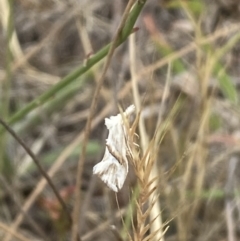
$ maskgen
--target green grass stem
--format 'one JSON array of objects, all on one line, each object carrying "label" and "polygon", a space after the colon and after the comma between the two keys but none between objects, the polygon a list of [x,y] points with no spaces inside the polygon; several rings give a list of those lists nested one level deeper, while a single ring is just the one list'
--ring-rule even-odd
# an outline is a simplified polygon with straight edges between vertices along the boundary
[{"label": "green grass stem", "polygon": [[[86,64],[78,68],[65,77],[58,83],[44,93],[38,97],[21,109],[16,113],[8,120],[8,124],[13,124],[24,118],[26,115],[36,108],[43,105],[45,103],[50,99],[54,98],[59,91],[75,81],[80,76],[84,74],[92,67],[102,59],[106,56],[110,48],[111,43],[101,49],[88,60]],[[117,44],[118,46],[123,43],[132,32],[135,23],[146,1],[137,1],[129,15],[128,19]],[[0,134],[4,133],[3,132],[4,130],[1,126],[0,130]]]}]

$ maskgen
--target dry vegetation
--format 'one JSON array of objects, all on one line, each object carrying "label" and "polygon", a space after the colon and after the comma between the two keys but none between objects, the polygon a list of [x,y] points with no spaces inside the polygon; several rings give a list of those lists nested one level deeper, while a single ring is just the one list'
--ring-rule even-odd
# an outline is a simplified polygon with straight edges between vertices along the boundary
[{"label": "dry vegetation", "polygon": [[[137,2],[131,11],[127,1],[117,0],[0,0],[0,18],[1,24],[0,47],[0,120],[6,122],[18,135],[14,137],[0,125],[0,241],[16,240],[33,241],[77,240],[88,241],[94,240],[177,241],[199,240],[234,241],[240,239],[240,111],[239,107],[240,67],[240,0],[146,0]],[[100,179],[92,175],[92,167],[103,158],[107,133],[104,124],[104,118],[119,113],[119,105],[124,109],[131,104],[135,104],[137,111],[136,120],[129,131],[131,152],[129,157],[130,169],[123,188],[116,194],[107,188]],[[105,47],[111,40],[120,45],[113,54],[114,46],[108,55]],[[116,34],[121,22],[124,34]],[[129,16],[137,19],[136,23],[130,21]],[[18,144],[18,136],[25,142]],[[142,4],[138,13],[132,13]],[[136,129],[138,138],[133,134]]]}]

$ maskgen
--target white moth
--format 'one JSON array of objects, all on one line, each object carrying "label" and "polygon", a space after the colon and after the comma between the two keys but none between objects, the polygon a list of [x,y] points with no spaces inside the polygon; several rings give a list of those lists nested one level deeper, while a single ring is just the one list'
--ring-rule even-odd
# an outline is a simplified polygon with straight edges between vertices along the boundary
[{"label": "white moth", "polygon": [[110,118],[105,118],[105,124],[109,132],[108,137],[106,140],[106,147],[104,156],[101,162],[93,167],[93,174],[98,175],[105,184],[111,189],[115,192],[118,192],[122,187],[126,178],[128,171],[128,166],[127,155],[129,151],[128,148],[128,136],[125,125],[128,118],[135,110],[135,106],[131,104],[121,115],[121,113],[115,116],[111,116]]}]

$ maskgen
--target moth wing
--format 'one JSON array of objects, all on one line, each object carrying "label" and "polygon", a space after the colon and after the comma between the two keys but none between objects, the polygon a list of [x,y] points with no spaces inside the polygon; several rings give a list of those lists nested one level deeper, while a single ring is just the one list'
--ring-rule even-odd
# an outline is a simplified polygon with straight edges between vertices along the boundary
[{"label": "moth wing", "polygon": [[95,165],[93,169],[93,174],[98,175],[103,182],[111,189],[116,192],[117,192],[121,189],[123,185],[127,175],[128,169],[127,162],[126,165],[121,165],[109,152],[108,158],[104,158],[101,162]]},{"label": "moth wing", "polygon": [[127,146],[124,129],[122,123],[118,123],[113,126],[112,127],[110,131],[109,129],[109,134],[107,139],[106,140],[107,145],[111,147],[112,151],[118,156],[122,156],[124,158],[126,157],[127,151]]},{"label": "moth wing", "polygon": [[114,123],[112,121],[110,118],[105,118],[105,124],[108,130],[112,127]]},{"label": "moth wing", "polygon": [[[127,159],[128,147],[128,142],[122,114],[118,114],[109,118],[105,118],[105,124],[109,132],[107,140],[106,138],[106,143],[107,147],[102,161],[93,167],[93,174],[98,175],[106,185],[114,191],[118,192],[122,187],[126,178],[128,170],[128,163]],[[123,114],[128,118],[135,110],[134,104],[126,109]]]}]

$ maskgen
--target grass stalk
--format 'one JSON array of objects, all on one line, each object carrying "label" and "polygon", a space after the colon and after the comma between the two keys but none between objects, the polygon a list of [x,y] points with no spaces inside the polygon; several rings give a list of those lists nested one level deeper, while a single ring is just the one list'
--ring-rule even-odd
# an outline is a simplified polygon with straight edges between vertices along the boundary
[{"label": "grass stalk", "polygon": [[[85,129],[82,151],[81,155],[79,159],[78,166],[76,186],[76,193],[74,205],[73,219],[72,234],[72,241],[78,241],[79,234],[78,232],[79,228],[78,226],[80,213],[81,203],[81,188],[82,176],[83,168],[85,160],[86,149],[91,127],[91,123],[94,111],[95,110],[100,91],[108,68],[111,62],[115,49],[122,41],[122,36],[126,36],[124,39],[131,33],[135,22],[142,9],[146,2],[147,1],[140,1],[130,0],[127,5],[123,14],[121,22],[119,26],[116,34],[109,49],[106,61],[103,70],[102,74],[97,84],[96,90],[95,90],[88,117]],[[130,13],[135,10],[133,9],[138,10],[135,18],[131,18],[134,16]],[[124,26],[128,26],[127,28]]]},{"label": "grass stalk", "polygon": [[[95,54],[89,59],[87,61],[85,65],[78,68],[69,74],[65,77],[58,83],[41,95],[11,116],[8,121],[8,124],[13,124],[24,118],[31,111],[47,102],[50,99],[54,98],[55,94],[68,85],[76,81],[78,77],[82,76],[84,74],[90,69],[107,55],[111,46],[111,43],[104,47]],[[144,3],[137,2],[134,6],[127,19],[123,29],[116,43],[116,47],[123,43],[132,32],[135,23],[144,5],[145,1],[143,1]],[[5,130],[0,127],[0,134]]]},{"label": "grass stalk", "polygon": [[[0,111],[2,117],[8,119],[9,114],[10,100],[11,81],[12,77],[12,73],[11,68],[12,60],[11,43],[13,31],[13,0],[9,0],[7,3],[2,2],[2,8],[1,10],[7,12],[3,15],[7,18],[1,20],[7,22],[6,31],[6,46],[7,44],[6,53],[6,76],[2,83],[2,101],[0,105],[1,110]],[[1,137],[0,144],[0,173],[12,173],[12,169],[11,165],[8,161],[5,154],[6,154],[7,136],[5,135]]]},{"label": "grass stalk", "polygon": [[[151,191],[157,186],[157,182],[153,182],[149,187],[147,183],[154,179],[157,175],[157,169],[156,162],[152,161],[151,157],[149,157],[149,160],[151,160],[153,167],[150,172],[150,176],[146,178],[145,176],[141,177],[145,180],[146,184],[144,187],[140,185],[139,200],[138,205],[137,211],[138,209],[137,215],[140,217],[136,219],[140,222],[144,222],[141,225],[138,223],[138,227],[137,229],[135,238],[138,240],[143,240],[144,235],[140,234],[144,228],[144,224],[146,220],[141,220],[143,217],[142,208],[146,202],[141,202],[142,197],[140,197],[144,194],[140,192],[149,192],[149,205],[151,206],[152,203],[151,200],[155,200],[154,201],[153,205],[150,210],[150,218],[151,226],[150,224],[151,234],[155,233],[151,240],[159,240],[164,241],[163,232],[162,219],[161,215],[160,202],[156,197],[156,193]],[[135,104],[138,112],[140,112],[141,108],[141,101],[137,83],[136,72],[137,65],[136,60],[135,37],[133,34],[130,38],[130,43],[129,47],[130,51],[130,66],[132,82],[132,87],[134,99]],[[141,144],[141,149],[145,154],[149,145],[148,136],[144,122],[143,118],[140,115],[139,120],[139,128]],[[144,172],[146,170],[141,170],[141,172],[137,175],[141,175],[142,171]],[[136,167],[135,165],[136,169],[143,167]],[[148,169],[152,167],[149,165]],[[140,177],[140,184],[142,181]],[[146,190],[146,186],[149,190]],[[145,160],[148,162],[148,159]]]}]

